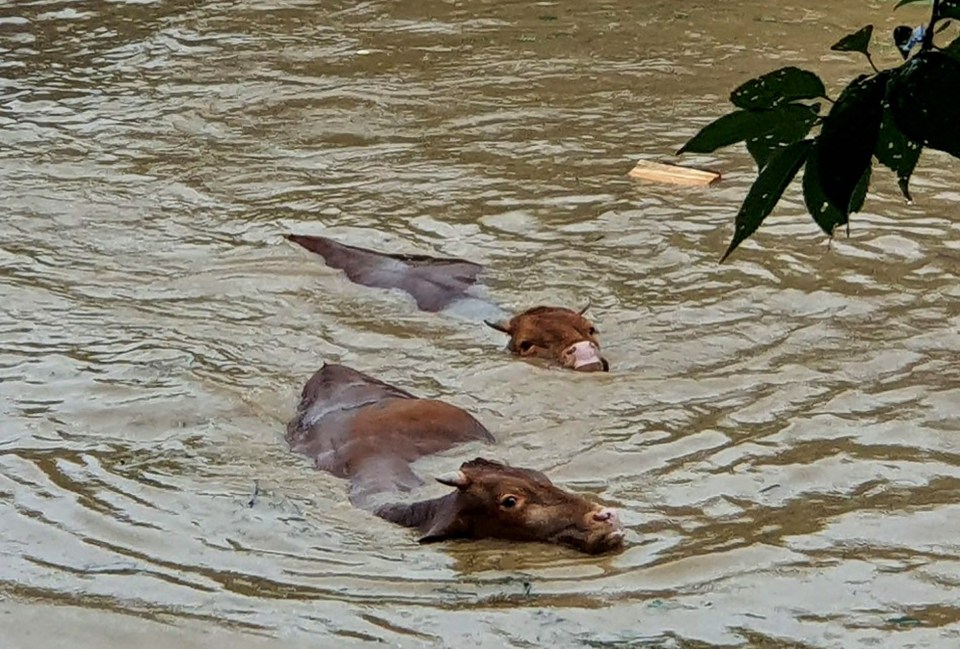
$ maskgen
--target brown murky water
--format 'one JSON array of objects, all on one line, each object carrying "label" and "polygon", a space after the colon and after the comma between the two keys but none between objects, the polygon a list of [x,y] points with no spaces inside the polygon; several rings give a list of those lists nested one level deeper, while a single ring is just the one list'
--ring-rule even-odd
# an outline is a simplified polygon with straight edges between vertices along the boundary
[{"label": "brown murky water", "polygon": [[[693,190],[633,183],[623,175],[637,157],[665,158],[702,124],[726,109],[726,93],[745,78],[787,63],[813,66],[835,85],[866,68],[857,58],[827,51],[835,38],[870,21],[884,34],[898,21],[920,22],[922,10],[890,12],[891,2],[573,2],[36,1],[0,5],[0,619],[2,647],[238,647],[343,647],[381,642],[400,647],[960,647],[960,193],[960,167],[939,155],[925,155],[915,182],[918,206],[904,206],[884,170],[851,236],[828,249],[793,191],[759,238],[723,267],[716,264],[753,171],[744,152],[689,159],[727,172],[719,188]],[[597,559],[546,546],[462,543],[418,548],[412,535],[346,505],[343,484],[286,451],[281,432],[303,382],[324,359],[341,361],[425,395],[441,397],[473,410],[501,439],[493,456],[547,470],[556,481],[620,506],[629,529],[627,552]],[[464,257],[489,264],[488,294],[506,308],[592,300],[614,373],[582,377],[511,361],[497,333],[453,317],[418,313],[406,297],[356,286],[281,238],[288,231],[333,232],[352,244]],[[884,44],[877,58],[894,63],[894,51]]]}]

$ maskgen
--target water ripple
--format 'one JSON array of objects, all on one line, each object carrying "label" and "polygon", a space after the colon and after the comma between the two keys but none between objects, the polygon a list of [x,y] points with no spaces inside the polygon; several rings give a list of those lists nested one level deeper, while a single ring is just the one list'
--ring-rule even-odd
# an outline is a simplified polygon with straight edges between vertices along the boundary
[{"label": "water ripple", "polygon": [[[69,634],[75,646],[208,646],[211,637],[234,647],[359,645],[518,647],[953,647],[959,638],[960,405],[957,174],[941,155],[925,154],[913,183],[917,205],[903,205],[893,180],[880,174],[849,235],[827,243],[805,213],[799,188],[789,189],[777,211],[730,263],[715,264],[754,171],[743,151],[688,159],[725,172],[720,186],[694,190],[635,182],[624,175],[636,158],[664,159],[724,108],[731,87],[782,62],[814,67],[837,82],[863,71],[852,58],[821,57],[839,32],[891,17],[874,9],[817,2],[800,7],[747,1],[721,13],[708,3],[601,3],[325,2],[44,2],[0,8],[0,169],[5,217],[0,225],[0,501],[0,612],[16,617],[15,647]],[[620,555],[586,558],[559,548],[488,542],[418,546],[413,535],[348,506],[341,482],[286,451],[281,435],[303,381],[323,360],[345,362],[415,391],[472,409],[499,437],[491,456],[544,469],[558,482],[622,508],[630,546]],[[418,313],[407,296],[358,287],[282,240],[289,230],[334,233],[350,244],[474,259],[488,265],[484,291],[504,308],[591,302],[614,373],[578,378],[507,358],[497,332],[447,316]],[[462,458],[453,453],[423,461],[424,474],[447,470]]]}]

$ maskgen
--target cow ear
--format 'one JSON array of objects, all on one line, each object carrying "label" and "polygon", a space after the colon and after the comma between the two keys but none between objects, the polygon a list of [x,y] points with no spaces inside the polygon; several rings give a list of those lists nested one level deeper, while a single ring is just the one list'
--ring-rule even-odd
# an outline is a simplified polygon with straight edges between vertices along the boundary
[{"label": "cow ear", "polygon": [[453,538],[460,538],[466,536],[467,526],[463,520],[459,516],[458,510],[454,505],[442,508],[429,523],[422,535],[419,539],[419,543],[424,544],[442,541]]},{"label": "cow ear", "polygon": [[505,324],[501,323],[497,323],[486,320],[483,322],[488,326],[498,331],[511,335],[509,328]]}]

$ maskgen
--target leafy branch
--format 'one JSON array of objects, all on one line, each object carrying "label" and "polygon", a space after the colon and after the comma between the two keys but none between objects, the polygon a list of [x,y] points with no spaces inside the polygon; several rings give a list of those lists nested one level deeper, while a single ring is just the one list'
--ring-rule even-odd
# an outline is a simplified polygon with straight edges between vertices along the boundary
[{"label": "leafy branch", "polygon": [[[934,36],[948,27],[951,19],[960,19],[960,0],[933,0],[929,24],[913,28],[902,24],[893,30],[893,39],[904,61],[898,67],[882,70],[876,66],[869,50],[874,28],[871,24],[839,40],[830,49],[864,54],[873,71],[850,82],[834,102],[828,97],[822,80],[812,72],[788,66],[747,81],[731,93],[730,101],[737,109],[705,126],[677,152],[708,153],[743,142],[758,168],[758,175],[736,215],[734,234],[721,262],[758,229],[803,167],[802,191],[806,208],[820,228],[831,238],[838,226],[849,226],[849,216],[862,208],[870,182],[873,158],[895,173],[903,197],[910,202],[909,181],[924,146],[960,156],[960,36],[943,48],[936,47]],[[930,0],[900,0],[896,7]],[[822,113],[819,98],[829,103],[828,112]]]}]

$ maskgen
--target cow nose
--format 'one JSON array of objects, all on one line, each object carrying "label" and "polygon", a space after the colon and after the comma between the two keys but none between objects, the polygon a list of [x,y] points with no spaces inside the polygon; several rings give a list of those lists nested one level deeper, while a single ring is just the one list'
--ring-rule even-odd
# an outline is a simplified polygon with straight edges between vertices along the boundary
[{"label": "cow nose", "polygon": [[598,522],[606,522],[615,526],[619,524],[619,519],[616,509],[604,507],[598,510],[593,513],[593,519]]},{"label": "cow nose", "polygon": [[563,360],[565,366],[578,371],[605,371],[608,367],[607,363],[600,355],[598,346],[594,343],[590,341],[580,341],[569,346],[563,352]]}]

